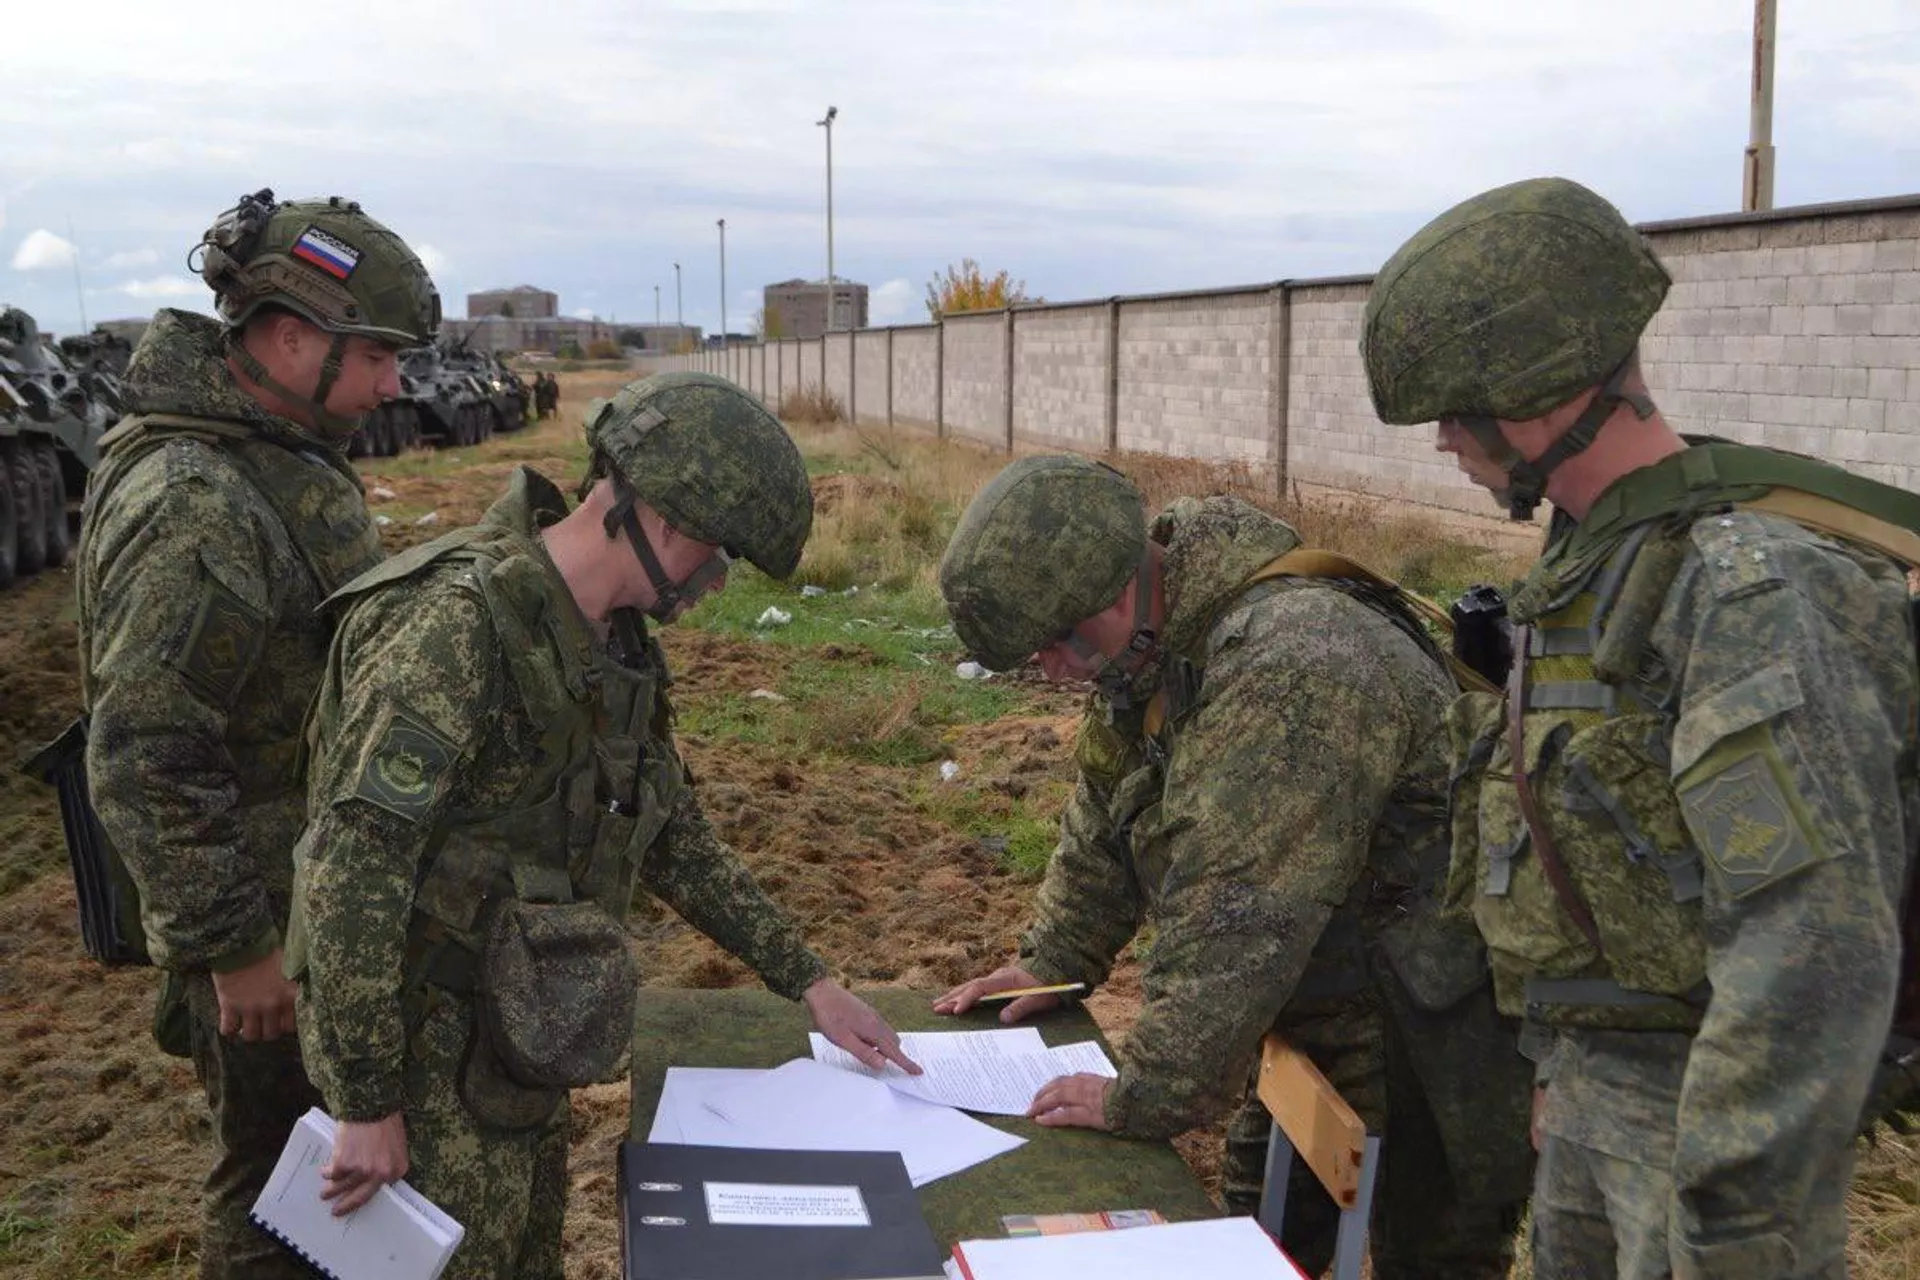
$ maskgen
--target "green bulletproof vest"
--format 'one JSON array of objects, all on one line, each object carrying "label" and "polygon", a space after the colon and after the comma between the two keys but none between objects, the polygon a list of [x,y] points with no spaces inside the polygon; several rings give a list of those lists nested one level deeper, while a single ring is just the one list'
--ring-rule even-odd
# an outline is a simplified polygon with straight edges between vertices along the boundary
[{"label": "green bulletproof vest", "polygon": [[1465,693],[1448,712],[1455,761],[1449,902],[1469,908],[1488,945],[1501,1011],[1555,1024],[1623,1029],[1692,1030],[1709,997],[1701,922],[1704,863],[1689,834],[1671,778],[1670,745],[1677,712],[1670,675],[1648,659],[1649,636],[1687,554],[1694,519],[1737,506],[1784,516],[1810,528],[1913,563],[1920,562],[1920,498],[1796,455],[1706,440],[1598,502],[1589,522],[1561,539],[1515,596],[1515,661],[1506,693]]},{"label": "green bulletproof vest", "polygon": [[[510,804],[483,812],[445,811],[429,838],[426,868],[416,890],[410,935],[408,988],[430,979],[458,990],[471,985],[474,958],[484,949],[489,903],[509,898],[535,903],[597,902],[617,922],[627,918],[642,856],[664,828],[686,782],[669,740],[671,711],[663,691],[669,681],[663,653],[632,610],[615,613],[607,645],[586,641],[558,616],[551,573],[527,544],[527,534],[480,524],[398,555],[335,597],[342,601],[415,575],[434,563],[464,564],[458,583],[485,603],[514,690],[541,738],[525,763],[524,783]],[[338,707],[318,706],[310,737],[325,733]]]}]

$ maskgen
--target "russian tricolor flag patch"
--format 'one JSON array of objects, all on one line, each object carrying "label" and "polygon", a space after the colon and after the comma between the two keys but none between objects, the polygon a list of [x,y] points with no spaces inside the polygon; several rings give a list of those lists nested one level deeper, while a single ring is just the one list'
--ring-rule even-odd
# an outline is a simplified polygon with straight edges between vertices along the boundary
[{"label": "russian tricolor flag patch", "polygon": [[309,226],[294,243],[290,251],[293,256],[314,266],[336,279],[345,280],[351,275],[359,260],[359,251],[339,239],[316,227]]}]

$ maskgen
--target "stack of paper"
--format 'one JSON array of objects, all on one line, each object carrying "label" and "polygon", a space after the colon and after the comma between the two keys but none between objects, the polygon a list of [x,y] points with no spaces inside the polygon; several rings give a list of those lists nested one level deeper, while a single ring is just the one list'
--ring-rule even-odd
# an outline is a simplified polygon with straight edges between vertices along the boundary
[{"label": "stack of paper", "polygon": [[875,1079],[798,1058],[772,1071],[669,1067],[649,1138],[649,1142],[816,1151],[897,1151],[901,1156],[916,1188],[1023,1145],[1024,1141],[944,1106],[900,1095]]},{"label": "stack of paper", "polygon": [[1239,1217],[1133,1228],[1123,1231],[1094,1232],[1000,1240],[967,1240],[955,1246],[951,1270],[964,1280],[1058,1280],[1062,1277],[1098,1276],[1103,1280],[1187,1280],[1195,1276],[1213,1280],[1306,1280],[1304,1275],[1252,1218]]},{"label": "stack of paper", "polygon": [[906,1033],[901,1036],[903,1051],[924,1069],[923,1075],[913,1076],[891,1063],[882,1068],[868,1067],[815,1032],[809,1035],[813,1056],[825,1064],[880,1080],[906,1096],[982,1113],[1025,1116],[1038,1089],[1062,1075],[1089,1073],[1114,1078],[1118,1072],[1096,1042],[1089,1041],[1049,1048],[1034,1027],[1014,1029],[960,1032]]}]

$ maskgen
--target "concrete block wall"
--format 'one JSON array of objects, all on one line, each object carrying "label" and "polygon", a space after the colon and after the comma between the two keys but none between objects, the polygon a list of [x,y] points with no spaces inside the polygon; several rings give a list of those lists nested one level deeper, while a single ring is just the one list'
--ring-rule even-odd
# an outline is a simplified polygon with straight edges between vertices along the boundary
[{"label": "concrete block wall", "polygon": [[851,377],[853,372],[851,333],[844,331],[823,336],[819,341],[824,344],[825,387],[838,401],[843,411],[849,406],[852,389]]},{"label": "concrete block wall", "polygon": [[[1118,382],[1111,410],[1119,448],[1242,462],[1272,472],[1277,483],[1337,489],[1477,514],[1489,513],[1491,501],[1433,449],[1432,426],[1386,427],[1373,415],[1357,347],[1368,276],[1185,294],[1021,307],[1013,313],[1013,446],[1106,448],[1109,380]],[[1663,412],[1678,428],[1809,453],[1912,491],[1920,491],[1920,195],[1642,225],[1675,282],[1642,342],[1643,369]],[[995,311],[893,330],[894,421],[1007,447],[1007,314]],[[862,419],[884,416],[886,401],[872,399],[882,368],[867,354],[885,348],[882,330],[862,334],[857,403]],[[819,382],[820,343],[782,343],[781,386]],[[647,359],[641,366],[721,369],[738,354],[707,351],[688,357]],[[1108,316],[1116,314],[1118,340],[1108,343]]]},{"label": "concrete block wall", "polygon": [[1118,443],[1120,449],[1266,464],[1273,440],[1270,382],[1273,376],[1272,293],[1263,290],[1249,293],[1157,299],[1122,306],[1119,333]]},{"label": "concrete block wall", "polygon": [[943,410],[947,434],[1003,445],[1006,440],[1005,407],[1005,313],[995,312],[986,314],[948,317],[944,322]]},{"label": "concrete block wall", "polygon": [[1814,454],[1886,483],[1920,491],[1920,208],[1847,213],[1816,220],[1721,225],[1677,223],[1647,229],[1675,280],[1643,343],[1644,368],[1661,409],[1683,429]]},{"label": "concrete block wall", "polygon": [[859,422],[887,423],[889,413],[889,330],[858,330],[853,339],[855,349],[854,368],[854,398],[848,409]]},{"label": "concrete block wall", "polygon": [[1093,452],[1107,449],[1106,403],[1108,388],[1109,305],[1103,304],[1017,311],[1015,315],[1013,416],[1016,440]]},{"label": "concrete block wall", "polygon": [[937,429],[935,380],[937,363],[936,346],[939,336],[935,326],[925,325],[893,329],[893,411],[895,424],[921,428],[932,431]]}]

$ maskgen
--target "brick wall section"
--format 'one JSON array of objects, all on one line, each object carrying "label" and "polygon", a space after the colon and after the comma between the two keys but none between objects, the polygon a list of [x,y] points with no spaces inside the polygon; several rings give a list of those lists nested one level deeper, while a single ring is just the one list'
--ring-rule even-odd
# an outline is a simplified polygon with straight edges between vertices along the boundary
[{"label": "brick wall section", "polygon": [[1104,303],[1090,306],[1016,311],[1014,342],[1014,420],[1016,439],[1102,453],[1106,447],[1108,308]]},{"label": "brick wall section", "polygon": [[[1661,408],[1678,428],[1810,453],[1912,491],[1920,491],[1920,195],[1648,225],[1643,228],[1674,276],[1674,287],[1642,343],[1643,368]],[[1119,446],[1270,466],[1274,450],[1270,335],[1273,291],[1258,289],[1119,300]],[[1286,469],[1289,480],[1307,489],[1335,488],[1480,515],[1491,510],[1490,500],[1432,448],[1431,426],[1385,427],[1372,415],[1357,346],[1368,281],[1350,278],[1288,285]],[[1018,442],[1099,450],[1104,444],[1104,303],[1023,308],[1016,314],[1014,407]],[[998,445],[1004,441],[1002,315],[950,319],[945,327],[946,419],[952,432]],[[895,333],[895,421],[933,425],[933,329],[920,326]],[[713,367],[713,352],[641,367]]]},{"label": "brick wall section", "polygon": [[1120,311],[1118,413],[1118,446],[1123,449],[1265,464],[1270,456],[1271,297],[1264,292],[1152,300],[1124,305]]},{"label": "brick wall section", "polygon": [[1001,311],[981,315],[948,317],[944,322],[944,417],[949,434],[996,444],[1005,443],[1005,400],[1004,319]]},{"label": "brick wall section", "polygon": [[887,419],[887,333],[883,330],[868,330],[855,333],[855,395],[852,409],[859,421],[884,424]]},{"label": "brick wall section", "polygon": [[1674,286],[1642,345],[1647,377],[1662,408],[1679,428],[1814,454],[1888,483],[1920,491],[1920,209],[1843,215],[1824,219],[1648,231],[1674,278]]},{"label": "brick wall section", "polygon": [[898,328],[894,330],[893,375],[894,418],[896,425],[917,427],[930,431],[935,430],[935,349],[938,333],[933,325]]},{"label": "brick wall section", "polygon": [[842,332],[824,336],[818,341],[825,344],[825,385],[830,394],[836,398],[844,412],[848,403],[851,390],[851,333]]}]

